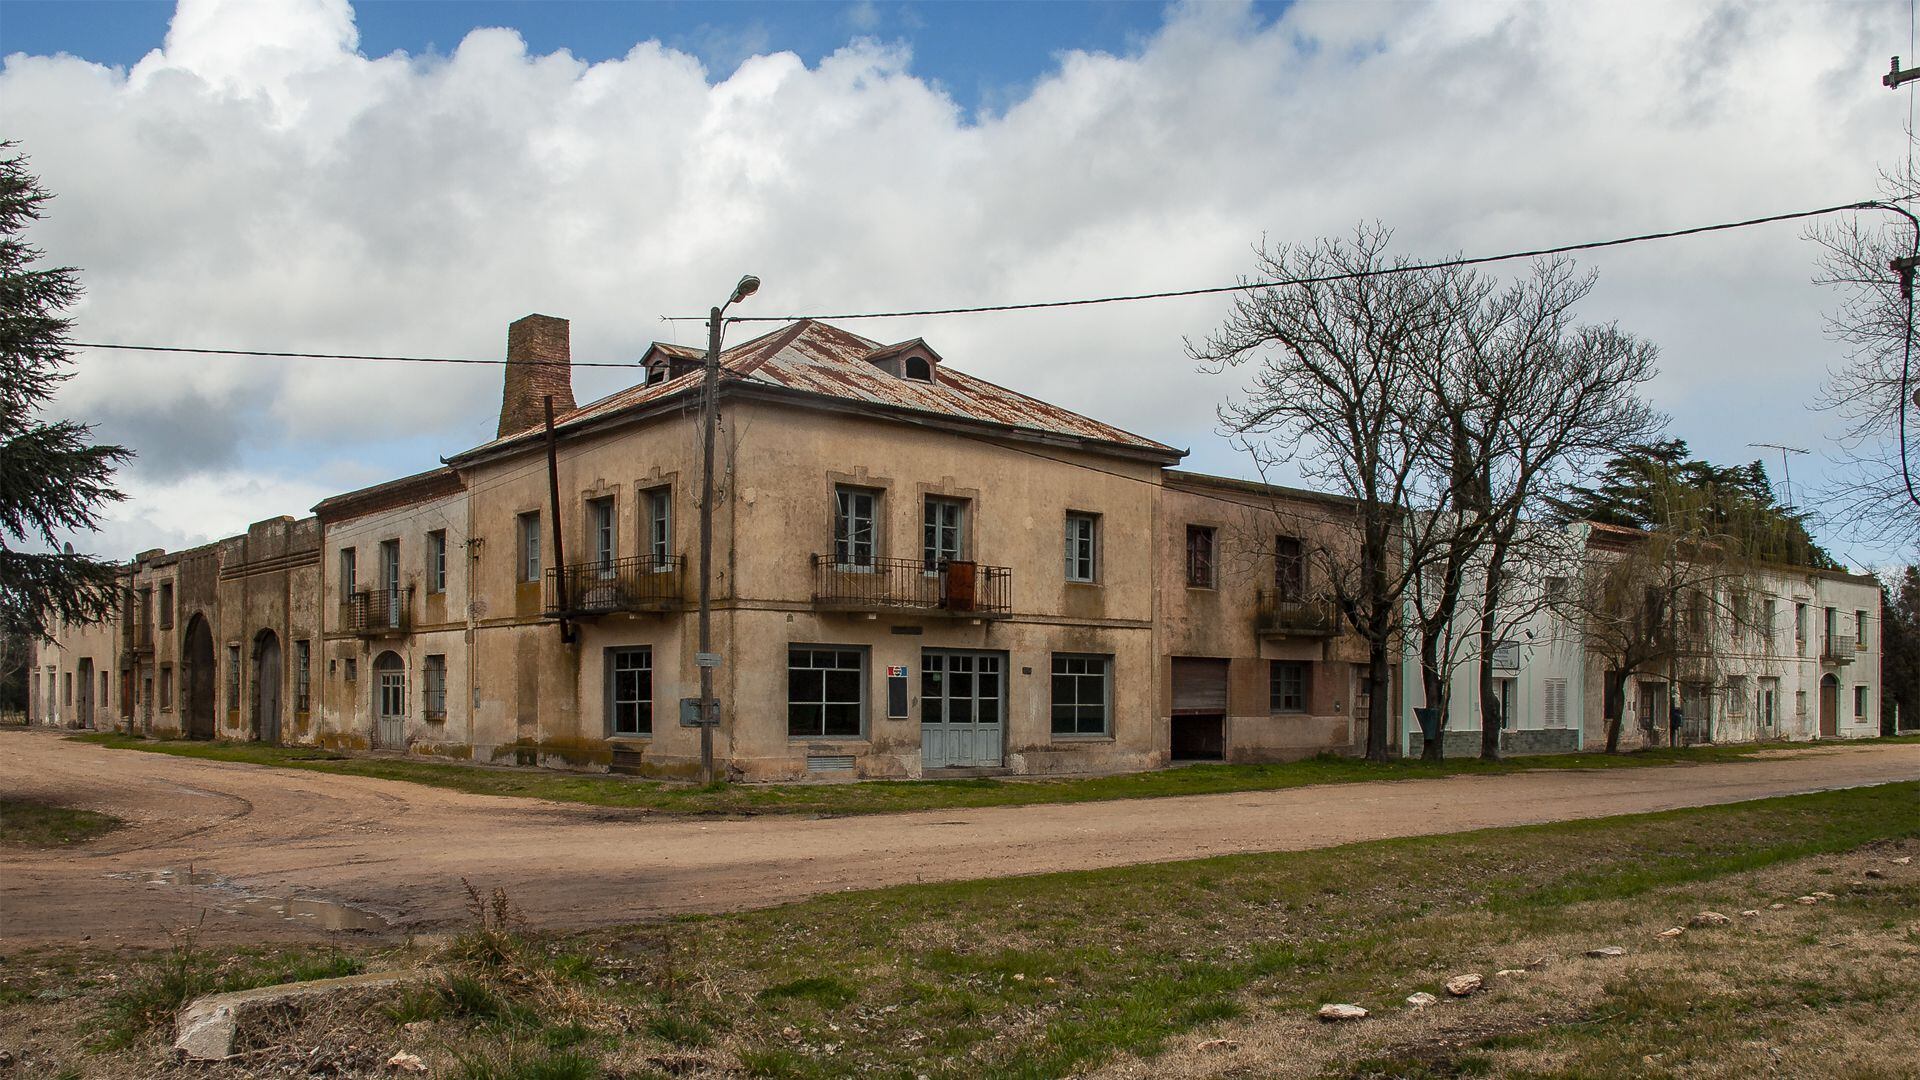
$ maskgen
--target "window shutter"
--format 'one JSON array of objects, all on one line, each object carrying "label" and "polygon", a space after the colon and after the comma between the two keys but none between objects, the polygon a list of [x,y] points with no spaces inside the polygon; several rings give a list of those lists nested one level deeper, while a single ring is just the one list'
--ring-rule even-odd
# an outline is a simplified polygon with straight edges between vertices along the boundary
[{"label": "window shutter", "polygon": [[1568,681],[1564,678],[1549,678],[1544,681],[1544,722],[1550,726],[1566,726]]}]

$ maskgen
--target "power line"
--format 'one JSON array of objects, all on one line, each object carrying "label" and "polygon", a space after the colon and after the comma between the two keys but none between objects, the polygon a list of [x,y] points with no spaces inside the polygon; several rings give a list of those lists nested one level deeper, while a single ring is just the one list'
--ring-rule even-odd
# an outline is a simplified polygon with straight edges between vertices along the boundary
[{"label": "power line", "polygon": [[790,322],[808,318],[825,321],[898,318],[1064,308],[1200,296],[1346,281],[1375,277],[1448,269],[1595,250],[1811,218],[1841,212],[1891,208],[1879,200],[1866,200],[1852,203],[1713,224],[1484,256],[1463,256],[1450,259],[1314,276],[1247,282],[1237,284],[1087,298],[945,308],[809,315],[735,316],[730,322]]},{"label": "power line", "polygon": [[[181,346],[83,342],[71,341],[66,343],[69,347],[76,348],[164,353],[308,359],[327,359],[384,362],[501,366],[513,362],[506,359],[490,359],[279,351]],[[638,366],[638,362],[593,362],[571,361],[563,366],[582,368],[617,368],[632,369]],[[562,365],[557,361],[528,360],[524,363]]]}]

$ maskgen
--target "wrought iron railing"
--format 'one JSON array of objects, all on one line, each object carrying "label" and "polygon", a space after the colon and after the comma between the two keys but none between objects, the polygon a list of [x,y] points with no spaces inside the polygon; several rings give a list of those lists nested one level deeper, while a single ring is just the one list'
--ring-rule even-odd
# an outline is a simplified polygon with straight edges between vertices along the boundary
[{"label": "wrought iron railing", "polygon": [[941,611],[957,615],[984,616],[1007,615],[1011,610],[1011,568],[967,562],[944,561],[931,573],[922,560],[874,558],[860,563],[840,563],[830,556],[815,554],[811,557],[813,593],[816,604],[853,610],[899,609]]},{"label": "wrought iron railing", "polygon": [[1854,637],[1837,634],[1828,634],[1822,648],[1821,663],[1838,666],[1850,664],[1855,660],[1858,647],[1857,641]]},{"label": "wrought iron railing", "polygon": [[343,611],[343,621],[348,631],[363,636],[375,637],[405,633],[410,630],[410,614],[412,586],[398,589],[367,588],[353,592]]},{"label": "wrought iron railing", "polygon": [[670,610],[685,604],[685,561],[680,555],[646,556],[596,561],[549,568],[545,577],[544,608],[549,618],[578,617],[618,612]]},{"label": "wrought iron railing", "polygon": [[1283,597],[1275,591],[1261,590],[1256,595],[1256,630],[1264,635],[1330,636],[1339,632],[1339,616],[1330,599],[1293,596]]}]

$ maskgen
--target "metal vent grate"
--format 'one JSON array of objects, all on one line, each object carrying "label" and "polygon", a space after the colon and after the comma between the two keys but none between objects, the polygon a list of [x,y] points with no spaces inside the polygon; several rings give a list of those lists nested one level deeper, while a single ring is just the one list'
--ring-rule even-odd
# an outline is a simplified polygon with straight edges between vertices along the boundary
[{"label": "metal vent grate", "polygon": [[807,769],[811,772],[851,772],[854,768],[854,755],[819,755],[809,756],[807,760]]}]

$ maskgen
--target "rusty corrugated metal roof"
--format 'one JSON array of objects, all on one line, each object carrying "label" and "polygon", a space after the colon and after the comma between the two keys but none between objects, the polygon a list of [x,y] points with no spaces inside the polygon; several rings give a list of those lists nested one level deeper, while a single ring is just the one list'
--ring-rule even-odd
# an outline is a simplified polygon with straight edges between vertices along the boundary
[{"label": "rusty corrugated metal roof", "polygon": [[[958,418],[1111,444],[1179,459],[1183,451],[956,370],[943,362],[933,365],[933,382],[903,379],[871,361],[900,354],[901,346],[885,346],[844,329],[813,320],[801,320],[723,351],[722,380],[748,386],[761,385],[938,416]],[[644,406],[698,388],[698,371],[660,382],[632,387],[555,417],[556,429],[570,428]],[[492,440],[456,457],[469,458],[533,437],[541,427]],[[657,344],[653,351],[684,359],[702,355],[695,349]]]}]

